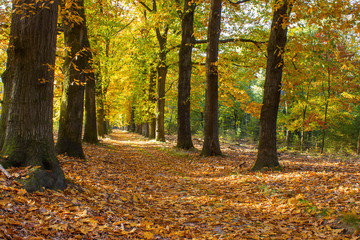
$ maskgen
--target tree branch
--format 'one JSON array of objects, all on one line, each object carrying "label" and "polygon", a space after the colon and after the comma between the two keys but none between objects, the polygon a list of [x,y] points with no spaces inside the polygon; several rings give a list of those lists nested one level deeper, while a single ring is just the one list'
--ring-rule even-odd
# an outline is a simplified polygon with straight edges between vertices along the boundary
[{"label": "tree branch", "polygon": [[140,1],[138,2],[145,7],[149,12],[153,12],[154,10],[147,6],[144,2]]},{"label": "tree branch", "polygon": [[165,96],[166,94],[172,87],[175,82],[174,80],[173,82],[171,82],[169,87],[165,92]]},{"label": "tree branch", "polygon": [[228,0],[230,4],[239,4],[251,1],[252,0],[242,0],[235,2],[234,2],[230,0]]},{"label": "tree branch", "polygon": [[[245,39],[239,38],[240,39],[231,38],[229,39],[223,39],[218,41],[221,43],[238,42],[247,42],[252,43],[256,45],[259,44],[263,44],[268,42],[266,41],[257,41],[249,39]],[[195,39],[194,44],[202,44],[207,43],[207,40],[196,40]]]},{"label": "tree branch", "polygon": [[0,171],[4,173],[4,176],[5,174],[7,178],[12,178],[12,176],[0,163]]},{"label": "tree branch", "polygon": [[136,19],[132,19],[130,22],[116,32],[111,36],[114,36],[125,29],[126,28]]},{"label": "tree branch", "polygon": [[252,66],[245,65],[235,64],[237,63],[232,63],[232,65],[237,67],[244,68],[251,68]]}]

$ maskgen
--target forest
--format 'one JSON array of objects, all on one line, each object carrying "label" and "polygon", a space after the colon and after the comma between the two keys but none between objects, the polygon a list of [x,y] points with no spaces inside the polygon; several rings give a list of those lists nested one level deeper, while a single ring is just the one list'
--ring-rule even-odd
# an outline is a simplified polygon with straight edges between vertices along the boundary
[{"label": "forest", "polygon": [[1,94],[0,139],[0,238],[5,239],[358,239],[360,228],[359,168],[360,138],[360,50],[360,2],[353,0],[173,0],[0,0],[0,54]]}]

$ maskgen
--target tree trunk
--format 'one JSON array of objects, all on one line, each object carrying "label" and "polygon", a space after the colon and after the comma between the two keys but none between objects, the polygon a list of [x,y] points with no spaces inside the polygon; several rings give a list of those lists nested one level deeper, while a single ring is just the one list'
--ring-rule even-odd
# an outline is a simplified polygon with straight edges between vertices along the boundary
[{"label": "tree trunk", "polygon": [[287,39],[287,28],[288,20],[291,9],[290,0],[275,0],[274,5],[274,13],[271,28],[270,37],[267,50],[268,55],[264,90],[263,105],[261,110],[260,123],[260,130],[258,152],[257,158],[255,163],[251,170],[254,171],[260,170],[264,168],[270,168],[272,169],[280,166],[277,155],[276,136],[277,115],[280,99],[280,95],[282,74],[282,70],[284,65],[283,56]]},{"label": "tree trunk", "polygon": [[85,117],[84,132],[83,141],[90,143],[97,144],[98,142],[97,128],[96,109],[96,100],[95,96],[96,92],[96,87],[94,70],[92,64],[92,54],[90,50],[90,45],[87,34],[84,38],[86,50],[84,53],[85,60],[87,65],[87,70],[85,74],[86,78],[85,93]]},{"label": "tree trunk", "polygon": [[287,150],[290,150],[292,143],[292,131],[291,131],[288,129],[286,129],[286,146]]},{"label": "tree trunk", "polygon": [[306,98],[306,103],[303,109],[302,121],[301,132],[300,147],[300,151],[302,151],[304,150],[305,138],[304,139],[305,133],[305,129],[304,131],[306,116],[307,112],[308,102],[310,94],[310,89],[312,80],[311,78],[308,84]]},{"label": "tree trunk", "polygon": [[177,119],[178,123],[177,140],[177,147],[184,149],[189,149],[193,148],[193,145],[191,135],[190,112],[190,96],[191,84],[192,62],[192,58],[191,58],[194,39],[193,32],[194,17],[194,13],[196,4],[189,0],[184,0],[184,6],[182,22],[182,39],[180,48],[179,53],[179,72],[178,95],[178,115]]},{"label": "tree trunk", "polygon": [[84,132],[83,141],[86,142],[96,144],[100,141],[98,141],[97,128],[96,110],[95,93],[95,81],[94,76],[87,78],[85,88],[85,117]]},{"label": "tree trunk", "polygon": [[151,139],[155,139],[156,133],[156,118],[153,118],[151,122],[149,124],[149,138]]},{"label": "tree trunk", "polygon": [[[41,166],[38,170],[34,171],[26,181],[24,186],[27,191],[43,190],[43,188],[60,189],[66,189],[65,177],[56,157],[53,141],[53,90],[58,10],[58,2],[47,0],[39,2],[34,0],[20,0],[13,6],[14,10],[11,23],[10,44],[13,59],[7,63],[7,71],[12,72],[6,76],[7,83],[11,84],[11,94],[7,100],[9,104],[9,115],[7,119],[6,135],[2,151],[2,164],[7,167]],[[22,8],[25,4],[29,8]]]},{"label": "tree trunk", "polygon": [[[84,100],[85,71],[88,64],[88,60],[86,54],[85,36],[87,36],[86,21],[84,9],[84,0],[76,0],[76,4],[70,4],[70,8],[66,9],[67,4],[65,2],[63,8],[65,13],[63,19],[65,46],[66,47],[64,64],[65,76],[60,111],[60,117],[58,137],[56,148],[58,154],[65,154],[72,157],[75,157],[84,159],[85,157],[82,147],[82,143],[81,139],[82,135],[83,120]],[[74,16],[78,16],[82,18],[82,21],[73,22],[72,17]]]},{"label": "tree trunk", "polygon": [[[101,71],[100,61],[99,63],[98,61],[99,68],[98,66],[99,72],[97,77],[96,88],[96,93],[97,107],[98,105],[97,112],[97,120],[98,136],[103,137],[107,134],[106,121],[106,113],[105,109],[106,95],[110,82],[110,80],[108,70],[107,62],[105,61],[103,69],[104,69],[103,73],[99,71]],[[110,45],[110,39],[106,39],[105,52],[106,59],[109,59]]]},{"label": "tree trunk", "polygon": [[104,134],[107,135],[111,133],[112,131],[110,124],[110,123],[109,119],[106,119],[105,117],[104,126]]},{"label": "tree trunk", "polygon": [[13,84],[12,83],[14,76],[14,67],[15,69],[14,60],[14,39],[10,37],[10,41],[9,46],[7,52],[7,67],[3,74],[1,76],[4,87],[3,99],[1,105],[1,109],[0,130],[0,150],[4,144],[7,125],[9,111],[11,95],[12,91]]},{"label": "tree trunk", "polygon": [[206,57],[206,83],[205,106],[205,116],[204,139],[203,147],[201,155],[205,156],[216,155],[221,155],[220,145],[219,141],[218,118],[218,49],[220,33],[221,17],[221,0],[211,0],[211,5],[209,18],[208,31],[208,39]]},{"label": "tree trunk", "polygon": [[136,127],[136,133],[141,135],[142,133],[142,124],[137,124]]},{"label": "tree trunk", "polygon": [[155,139],[156,135],[156,116],[154,113],[153,105],[154,106],[155,106],[157,101],[156,98],[155,93],[156,83],[157,71],[153,63],[150,68],[149,85],[149,100],[151,107],[149,107],[150,122],[149,123],[149,136],[147,136],[151,139]]},{"label": "tree trunk", "polygon": [[131,112],[130,125],[129,123],[130,127],[130,132],[134,132],[136,131],[135,118],[135,107],[133,107],[131,108]]},{"label": "tree trunk", "polygon": [[360,152],[360,129],[359,131],[357,143],[357,153],[359,156]]},{"label": "tree trunk", "polygon": [[149,137],[149,123],[143,123],[142,126],[142,135],[145,137]]},{"label": "tree trunk", "polygon": [[166,60],[167,50],[166,46],[167,42],[167,38],[168,26],[165,26],[164,32],[162,35],[159,28],[156,29],[156,33],[159,44],[160,49],[159,58],[159,62],[157,68],[158,73],[157,96],[156,122],[156,141],[160,141],[165,142],[165,129],[164,124],[165,116],[164,118],[165,110],[165,87],[168,68],[166,64]]},{"label": "tree trunk", "polygon": [[329,100],[331,96],[331,70],[329,66],[328,69],[328,81],[327,94],[325,98],[325,102],[324,119],[324,125],[322,131],[322,140],[320,152],[321,154],[324,152],[325,142],[326,130],[327,126],[328,112],[329,104]]},{"label": "tree trunk", "polygon": [[105,136],[104,122],[105,115],[104,104],[102,98],[100,98],[102,97],[98,98],[98,104],[99,106],[97,110],[97,124],[98,136],[103,137]]}]

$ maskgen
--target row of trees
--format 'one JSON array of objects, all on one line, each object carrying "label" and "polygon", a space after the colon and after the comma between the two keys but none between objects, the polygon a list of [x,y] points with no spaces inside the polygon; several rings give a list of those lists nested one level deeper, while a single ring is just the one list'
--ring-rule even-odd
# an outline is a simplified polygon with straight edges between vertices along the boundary
[{"label": "row of trees", "polygon": [[[258,157],[252,170],[280,167],[277,157],[278,111],[281,117],[280,127],[285,130],[288,139],[300,132],[302,145],[306,134],[320,126],[323,146],[330,120],[336,119],[331,115],[334,111],[344,119],[357,103],[358,72],[357,49],[350,44],[358,38],[357,19],[359,8],[346,1],[332,3],[322,6],[323,2],[307,4],[290,0],[276,0],[271,3],[246,0],[236,2],[219,0],[203,1],[188,0],[171,2],[156,0],[128,2],[65,0],[60,3],[60,24],[57,23],[58,1],[45,1],[22,0],[13,4],[6,69],[2,76],[4,88],[0,130],[3,164],[7,166],[40,166],[24,186],[30,191],[44,187],[64,189],[66,184],[55,153],[84,158],[82,147],[83,111],[85,105],[85,122],[83,140],[97,144],[97,134],[103,136],[111,120],[159,141],[165,141],[166,112],[177,112],[177,147],[185,149],[192,149],[192,127],[195,115],[199,114],[203,120],[204,136],[202,156],[220,155],[219,128],[219,102],[233,113],[235,130],[240,115],[253,119],[260,117]],[[59,106],[59,125],[57,143],[53,145],[53,109],[54,78],[60,83],[61,100],[56,102]],[[264,91],[258,89],[254,83],[264,77]],[[286,48],[289,26],[291,39]],[[347,37],[342,32],[353,30]],[[61,33],[56,44],[56,33]],[[256,96],[255,91],[260,92],[262,97]],[[323,94],[314,94],[320,90]]]}]

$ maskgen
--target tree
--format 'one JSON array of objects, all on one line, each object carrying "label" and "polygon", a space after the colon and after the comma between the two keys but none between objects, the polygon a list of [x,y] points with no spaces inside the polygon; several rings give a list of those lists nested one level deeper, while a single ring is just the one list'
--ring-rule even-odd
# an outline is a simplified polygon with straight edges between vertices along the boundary
[{"label": "tree", "polygon": [[84,7],[84,0],[75,1],[65,2],[62,7],[63,13],[63,21],[65,45],[65,56],[64,67],[65,77],[63,85],[63,91],[61,103],[58,137],[56,148],[58,154],[65,154],[72,157],[85,158],[82,146],[83,110],[84,110],[84,92],[89,61],[89,43],[87,39],[87,31]]},{"label": "tree", "polygon": [[[165,116],[165,95],[166,91],[165,89],[168,70],[167,55],[169,51],[167,46],[168,42],[169,25],[169,19],[163,21],[159,24],[157,23],[154,28],[159,47],[158,58],[157,70],[158,74],[157,81],[157,94],[156,117],[156,141],[165,141],[165,128],[164,124]],[[154,14],[159,13],[157,2],[156,0],[152,0],[152,8],[146,5],[143,1],[139,1],[140,4],[143,5],[146,10]]]},{"label": "tree", "polygon": [[191,59],[193,44],[195,39],[193,33],[194,35],[194,13],[196,5],[193,1],[189,0],[184,0],[184,6],[182,16],[182,39],[179,52],[179,70],[178,93],[178,118],[177,147],[185,149],[193,148],[193,145],[191,137],[190,112],[190,100],[191,84],[192,62],[192,57]]},{"label": "tree", "polygon": [[281,86],[282,72],[284,64],[284,53],[287,40],[287,32],[289,17],[292,6],[292,0],[275,0],[273,18],[271,26],[270,35],[267,51],[267,64],[264,89],[263,104],[261,111],[260,122],[260,131],[257,160],[251,170],[255,171],[265,168],[275,168],[280,166],[277,155],[276,138],[277,115],[279,106]]},{"label": "tree", "polygon": [[163,33],[161,33],[160,28],[156,28],[156,34],[159,44],[160,51],[159,54],[159,61],[157,67],[158,74],[157,85],[157,97],[156,118],[156,141],[165,141],[165,129],[164,125],[165,103],[165,87],[168,68],[166,60],[167,50],[167,36],[169,28],[168,25],[164,25]]},{"label": "tree", "polygon": [[149,129],[149,138],[151,139],[155,139],[156,135],[156,117],[151,110],[151,105],[155,105],[156,103],[155,89],[156,87],[156,77],[157,75],[156,70],[154,64],[151,64],[150,67],[149,80],[148,99],[149,103],[150,101],[150,108],[149,112],[150,116]]},{"label": "tree", "polygon": [[6,84],[11,84],[11,94],[6,95],[10,114],[1,117],[7,117],[5,141],[2,150],[2,164],[7,167],[41,166],[30,175],[24,186],[27,191],[41,190],[42,188],[65,189],[66,184],[63,172],[56,157],[53,141],[53,124],[52,119],[53,105],[53,88],[56,42],[58,7],[58,1],[43,1],[19,0],[13,6],[13,15],[11,21],[11,32],[9,48],[9,59],[7,63]]},{"label": "tree", "polygon": [[97,127],[96,108],[96,86],[94,69],[92,65],[93,63],[93,57],[90,48],[90,43],[88,38],[87,29],[86,30],[83,37],[84,43],[84,49],[83,53],[85,68],[83,72],[85,76],[85,113],[84,132],[83,141],[94,144],[98,143]]},{"label": "tree", "polygon": [[218,52],[220,32],[221,16],[221,0],[211,0],[211,4],[209,17],[208,30],[208,39],[206,55],[206,83],[205,106],[205,115],[204,138],[203,148],[201,154],[201,155],[205,156],[216,155],[221,155],[218,131]]},{"label": "tree", "polygon": [[[96,108],[96,97],[95,99],[96,89],[95,76],[93,71],[91,67],[90,73],[86,73],[85,98],[85,115],[84,132],[83,141],[94,144],[98,143],[97,129]],[[91,58],[91,56],[91,52],[87,52],[86,54],[90,55],[89,57],[88,55],[88,64]]]}]

